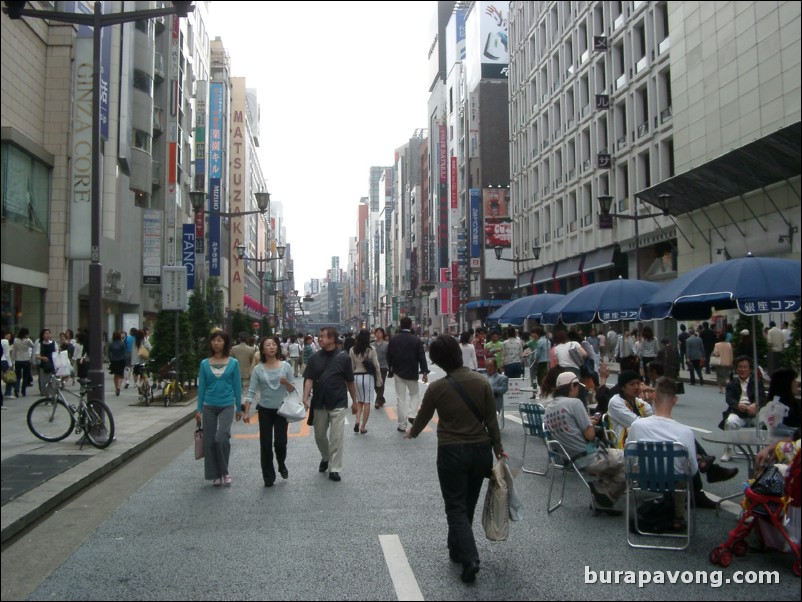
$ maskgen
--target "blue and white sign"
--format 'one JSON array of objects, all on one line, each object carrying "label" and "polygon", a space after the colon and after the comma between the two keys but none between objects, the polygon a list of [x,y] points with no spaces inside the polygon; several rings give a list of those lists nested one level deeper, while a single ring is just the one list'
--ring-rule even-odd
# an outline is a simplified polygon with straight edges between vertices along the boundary
[{"label": "blue and white sign", "polygon": [[182,224],[182,264],[186,269],[187,278],[186,285],[187,290],[193,290],[195,278],[195,224]]},{"label": "blue and white sign", "polygon": [[470,250],[470,257],[480,257],[481,253],[481,238],[482,234],[481,221],[481,214],[482,202],[480,189],[470,189],[470,207],[469,228],[470,236],[469,240]]}]

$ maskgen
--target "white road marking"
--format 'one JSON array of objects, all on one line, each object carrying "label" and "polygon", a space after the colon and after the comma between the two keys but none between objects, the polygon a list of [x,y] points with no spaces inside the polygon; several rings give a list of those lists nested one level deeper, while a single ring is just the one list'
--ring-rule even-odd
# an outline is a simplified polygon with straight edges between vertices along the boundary
[{"label": "white road marking", "polygon": [[399,601],[423,601],[424,597],[418,585],[398,535],[380,535],[379,537],[386,563]]}]

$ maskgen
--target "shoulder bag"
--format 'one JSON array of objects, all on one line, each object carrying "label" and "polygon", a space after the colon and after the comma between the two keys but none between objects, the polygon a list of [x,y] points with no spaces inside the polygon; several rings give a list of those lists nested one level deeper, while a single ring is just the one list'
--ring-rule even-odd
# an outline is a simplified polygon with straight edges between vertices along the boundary
[{"label": "shoulder bag", "polygon": [[365,355],[364,359],[362,361],[363,366],[368,374],[374,377],[376,376],[376,366],[370,358],[371,354],[369,350]]}]

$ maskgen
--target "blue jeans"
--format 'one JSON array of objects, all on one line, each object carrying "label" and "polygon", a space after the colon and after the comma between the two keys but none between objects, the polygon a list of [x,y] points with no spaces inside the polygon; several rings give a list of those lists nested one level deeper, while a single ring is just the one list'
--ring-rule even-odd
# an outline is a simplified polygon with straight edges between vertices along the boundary
[{"label": "blue jeans", "polygon": [[438,447],[437,464],[438,477],[444,502],[448,525],[448,546],[450,554],[464,563],[479,560],[472,527],[475,508],[484,480],[490,473],[493,463],[492,444],[488,443],[445,445]]}]

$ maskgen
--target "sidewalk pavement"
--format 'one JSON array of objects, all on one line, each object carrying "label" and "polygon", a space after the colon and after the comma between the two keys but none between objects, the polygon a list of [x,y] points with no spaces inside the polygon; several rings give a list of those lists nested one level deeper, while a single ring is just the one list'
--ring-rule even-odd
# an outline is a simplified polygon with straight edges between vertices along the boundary
[{"label": "sidewalk pavement", "polygon": [[[27,392],[27,396],[16,399],[4,397],[4,405],[9,409],[0,414],[0,459],[2,463],[0,523],[2,527],[0,542],[4,543],[62,503],[193,418],[195,407],[195,395],[191,394],[191,400],[165,408],[158,392],[155,403],[148,407],[139,401],[136,388],[123,389],[119,397],[114,396],[113,377],[106,372],[106,402],[111,408],[115,423],[115,440],[107,449],[99,450],[87,443],[81,448],[79,435],[72,434],[60,442],[48,443],[40,440],[31,433],[27,425],[27,412],[30,405],[40,398],[37,381]],[[78,392],[78,384],[66,386],[68,391]],[[69,403],[73,396],[64,394]]]},{"label": "sidewalk pavement", "polygon": [[[164,408],[158,394],[156,403],[147,408],[139,400],[135,387],[122,390],[119,398],[114,395],[113,377],[106,372],[106,400],[112,410],[115,422],[116,439],[106,450],[99,450],[86,443],[81,450],[79,435],[71,435],[61,442],[49,443],[41,441],[29,431],[26,420],[28,407],[39,398],[38,383],[28,390],[28,397],[13,399],[6,397],[4,403],[9,409],[1,415],[0,461],[2,459],[2,475],[0,524],[2,528],[0,542],[5,542],[65,501],[190,420],[194,417],[195,399]],[[618,364],[610,363],[611,374],[618,374]],[[682,371],[681,380],[689,382],[687,371]],[[712,374],[706,384],[714,384],[716,376]],[[77,392],[78,386],[67,386],[68,390]]]}]

